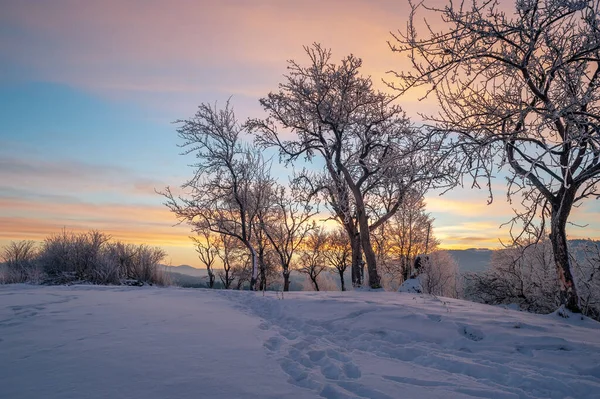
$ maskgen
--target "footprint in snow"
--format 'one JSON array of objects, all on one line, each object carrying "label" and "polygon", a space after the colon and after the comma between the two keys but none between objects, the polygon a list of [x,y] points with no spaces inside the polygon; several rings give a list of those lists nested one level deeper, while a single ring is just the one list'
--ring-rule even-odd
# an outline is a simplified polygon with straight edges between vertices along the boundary
[{"label": "footprint in snow", "polygon": [[277,351],[281,346],[282,341],[280,337],[275,336],[270,338],[264,343],[264,347],[271,351]]},{"label": "footprint in snow", "polygon": [[470,326],[463,326],[459,328],[459,333],[460,333],[467,338],[473,341],[479,341],[483,340],[485,336],[482,331],[477,329]]}]

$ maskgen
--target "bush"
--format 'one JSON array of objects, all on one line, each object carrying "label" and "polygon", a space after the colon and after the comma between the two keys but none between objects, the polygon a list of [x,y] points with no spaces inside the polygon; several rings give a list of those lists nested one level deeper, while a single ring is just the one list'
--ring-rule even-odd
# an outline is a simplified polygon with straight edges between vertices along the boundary
[{"label": "bush", "polygon": [[491,265],[491,270],[479,273],[470,273],[465,276],[466,282],[465,294],[466,298],[479,302],[496,305],[503,304],[516,304],[523,310],[538,313],[552,313],[559,305],[558,295],[559,289],[552,253],[552,247],[547,239],[537,244],[525,246],[516,246],[496,251],[492,254]]},{"label": "bush", "polygon": [[2,259],[5,264],[5,273],[3,278],[3,282],[8,283],[20,283],[37,279],[39,275],[37,257],[37,252],[34,241],[21,241],[17,242],[12,242],[2,250]]},{"label": "bush", "polygon": [[48,236],[38,251],[32,241],[13,242],[6,247],[3,253],[8,272],[4,282],[40,281],[45,273],[45,284],[62,284],[83,281],[99,284],[120,284],[129,280],[134,280],[139,284],[148,284],[169,285],[169,279],[160,263],[167,255],[162,249],[141,245],[126,244],[118,241],[112,242],[108,235],[95,230],[78,234],[64,230],[59,233]]}]

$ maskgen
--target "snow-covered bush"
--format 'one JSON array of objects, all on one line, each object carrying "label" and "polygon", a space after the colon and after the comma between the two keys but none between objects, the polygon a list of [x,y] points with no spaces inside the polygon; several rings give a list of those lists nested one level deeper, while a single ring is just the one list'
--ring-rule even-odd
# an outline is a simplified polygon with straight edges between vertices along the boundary
[{"label": "snow-covered bush", "polygon": [[490,270],[480,273],[470,273],[465,276],[467,284],[465,291],[466,298],[479,302],[490,304],[516,304],[523,310],[540,313],[549,313],[555,310],[559,305],[559,289],[552,252],[552,247],[550,241],[544,240],[535,245],[523,246],[517,246],[496,251],[492,255]]},{"label": "snow-covered bush", "polygon": [[164,285],[170,283],[161,263],[167,254],[161,249],[142,245],[125,244],[121,242],[111,242],[109,236],[98,231],[93,231],[78,234],[64,230],[59,233],[49,236],[38,249],[32,241],[13,242],[3,249],[2,253],[6,271],[2,279],[5,283],[18,282],[45,282],[51,284],[60,284],[78,281],[84,281],[100,284],[118,284],[125,280],[134,280],[145,283]]},{"label": "snow-covered bush", "polygon": [[575,279],[580,297],[580,305],[583,313],[597,320],[600,320],[600,247],[599,243],[591,241],[587,241],[574,248],[577,255],[574,262],[574,267]]},{"label": "snow-covered bush", "polygon": [[39,268],[37,260],[37,249],[33,241],[20,241],[18,242],[12,242],[4,248],[1,254],[1,258],[5,265],[2,279],[4,283],[20,283],[36,279],[39,274]]},{"label": "snow-covered bush", "polygon": [[439,296],[457,298],[461,296],[461,287],[457,263],[448,251],[435,251],[423,258],[421,267],[419,273],[419,277],[424,293]]}]

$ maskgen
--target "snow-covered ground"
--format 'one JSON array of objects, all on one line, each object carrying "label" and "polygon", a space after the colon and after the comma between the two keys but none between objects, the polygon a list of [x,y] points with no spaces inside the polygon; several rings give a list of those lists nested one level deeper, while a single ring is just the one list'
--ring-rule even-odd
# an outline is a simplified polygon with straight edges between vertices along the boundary
[{"label": "snow-covered ground", "polygon": [[416,294],[375,292],[321,293],[299,292],[286,294],[283,300],[274,292],[262,293],[165,288],[102,287],[92,286],[51,287],[11,285],[0,287],[0,398],[321,398],[600,398],[600,323],[585,319],[534,315],[501,308]]}]

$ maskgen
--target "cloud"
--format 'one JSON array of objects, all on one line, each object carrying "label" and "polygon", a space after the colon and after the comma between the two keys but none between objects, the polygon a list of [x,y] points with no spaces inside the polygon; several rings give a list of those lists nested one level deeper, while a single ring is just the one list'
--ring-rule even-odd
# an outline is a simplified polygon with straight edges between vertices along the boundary
[{"label": "cloud", "polygon": [[365,60],[364,74],[373,76],[376,86],[385,87],[380,81],[387,70],[408,67],[408,60],[391,52],[386,41],[392,38],[389,32],[401,27],[398,15],[407,15],[408,3],[389,0],[374,2],[332,0],[328,1],[307,0],[302,2],[272,0],[252,1],[175,1],[167,5],[161,1],[124,1],[83,2],[71,0],[58,0],[51,2],[14,2],[4,6],[0,21],[5,28],[0,36],[0,52],[27,73],[33,73],[37,79],[72,85],[116,98],[121,94],[134,95],[140,101],[151,100],[153,93],[212,95],[216,92],[241,95],[256,98],[276,89],[289,59],[306,60],[301,47],[318,41],[333,49],[335,61],[352,52]]},{"label": "cloud", "polygon": [[[138,196],[156,196],[154,189],[160,189],[167,185],[166,181],[146,176],[141,176],[129,169],[112,164],[95,164],[74,160],[47,161],[37,158],[29,158],[1,157],[0,162],[0,194],[9,195],[16,192],[33,196],[63,194],[67,196],[79,195],[87,193],[115,193],[119,195]],[[170,183],[179,183],[176,179]]]}]

